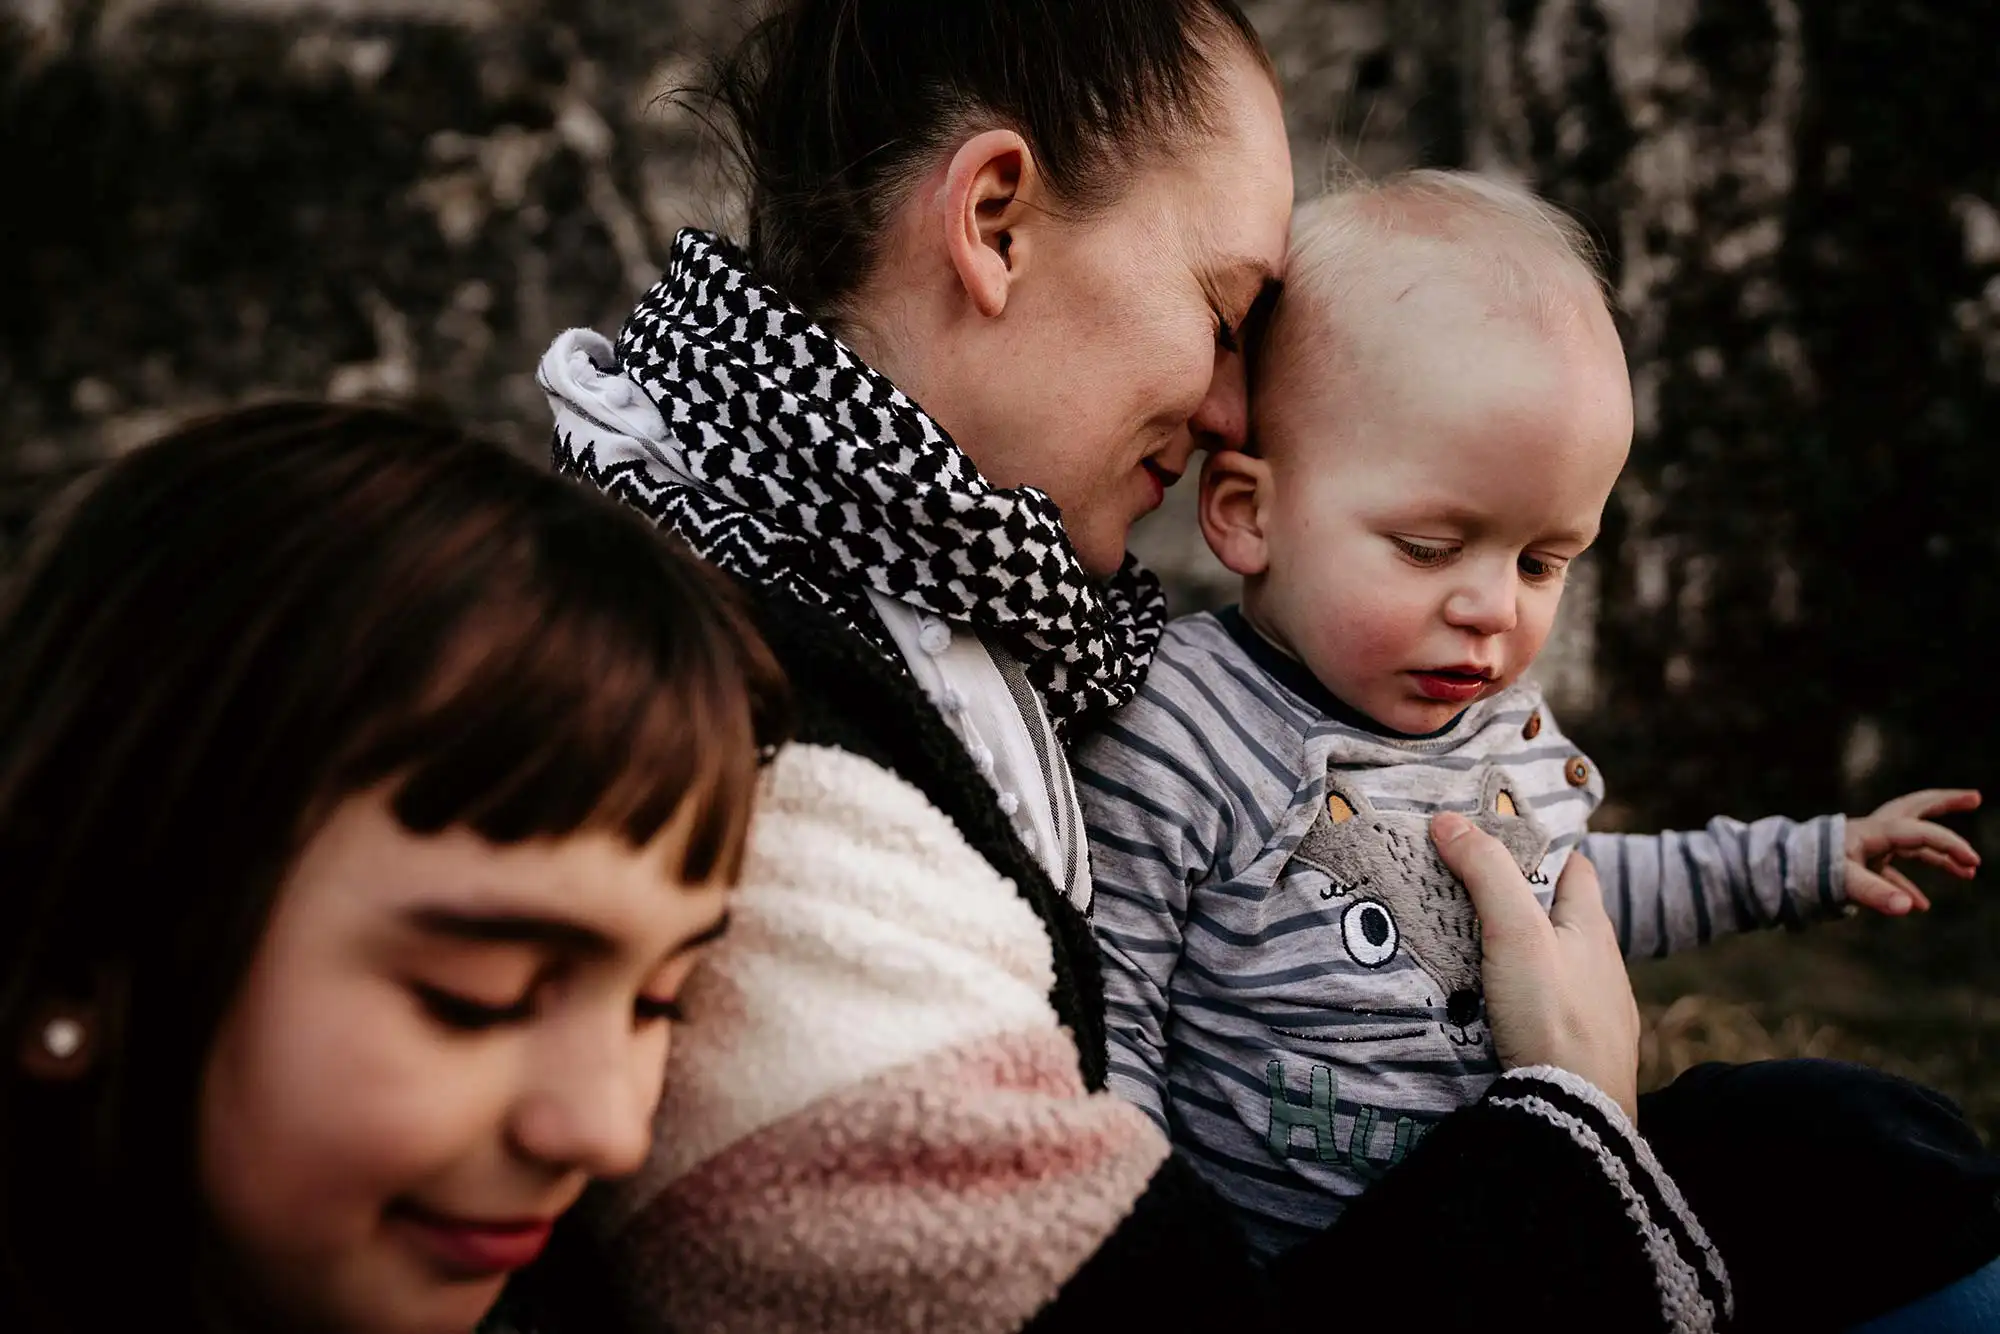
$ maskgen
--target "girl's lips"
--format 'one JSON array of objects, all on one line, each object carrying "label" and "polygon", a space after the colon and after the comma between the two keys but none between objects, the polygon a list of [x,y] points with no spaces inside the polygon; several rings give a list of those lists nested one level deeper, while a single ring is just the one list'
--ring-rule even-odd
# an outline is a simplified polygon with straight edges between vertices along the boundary
[{"label": "girl's lips", "polygon": [[1483,675],[1460,672],[1419,671],[1411,673],[1420,692],[1428,698],[1446,703],[1467,703],[1478,697],[1490,685],[1490,679]]},{"label": "girl's lips", "polygon": [[553,1230],[553,1219],[485,1221],[463,1219],[437,1214],[411,1204],[392,1209],[392,1220],[428,1259],[453,1280],[474,1280],[496,1277],[528,1266],[545,1250]]}]

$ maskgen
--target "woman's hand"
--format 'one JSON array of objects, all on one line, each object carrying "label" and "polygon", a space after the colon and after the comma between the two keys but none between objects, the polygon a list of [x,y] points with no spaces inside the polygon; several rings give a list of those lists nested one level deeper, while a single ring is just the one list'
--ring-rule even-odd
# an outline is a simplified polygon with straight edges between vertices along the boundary
[{"label": "woman's hand", "polygon": [[1507,848],[1460,815],[1443,813],[1433,820],[1432,836],[1445,863],[1465,884],[1482,925],[1484,1002],[1500,1061],[1508,1069],[1537,1065],[1557,1066],[1592,1082],[1636,1119],[1639,1018],[1636,1002],[1593,867],[1581,854],[1572,854],[1556,887],[1553,911],[1545,913]]}]

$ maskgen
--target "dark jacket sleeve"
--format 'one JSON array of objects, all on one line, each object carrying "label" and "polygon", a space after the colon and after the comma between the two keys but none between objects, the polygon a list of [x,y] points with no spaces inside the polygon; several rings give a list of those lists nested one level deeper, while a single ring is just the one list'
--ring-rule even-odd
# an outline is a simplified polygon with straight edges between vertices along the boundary
[{"label": "dark jacket sleeve", "polygon": [[1271,1318],[1294,1330],[1367,1328],[1396,1331],[1707,1331],[1726,1327],[1732,1302],[1721,1260],[1646,1146],[1602,1093],[1562,1071],[1532,1070],[1503,1077],[1482,1101],[1447,1118],[1400,1164],[1348,1209],[1337,1224],[1259,1272],[1223,1217],[1221,1206],[1179,1157],[1164,1166],[1127,1221],[1031,1326],[1039,1334],[1083,1334],[1113,1328],[1187,1331],[1262,1327],[1251,1322]]}]

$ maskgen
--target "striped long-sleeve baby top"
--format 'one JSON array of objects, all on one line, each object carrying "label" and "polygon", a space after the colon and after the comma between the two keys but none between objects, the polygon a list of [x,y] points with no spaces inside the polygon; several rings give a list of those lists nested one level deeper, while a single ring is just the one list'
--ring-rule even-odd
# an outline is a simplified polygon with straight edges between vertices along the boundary
[{"label": "striped long-sleeve baby top", "polygon": [[1468,898],[1436,857],[1427,829],[1434,812],[1463,811],[1508,844],[1546,905],[1568,854],[1579,847],[1598,869],[1608,910],[1628,958],[1652,957],[1732,933],[1834,912],[1844,900],[1843,817],[1713,821],[1701,832],[1595,835],[1586,828],[1605,791],[1597,768],[1563,735],[1536,687],[1523,683],[1474,704],[1436,735],[1390,735],[1328,693],[1306,669],[1261,638],[1235,610],[1184,618],[1168,628],[1143,691],[1080,748],[1075,767],[1087,817],[1108,1014],[1111,1085],[1153,1118],[1234,1209],[1259,1252],[1272,1256],[1323,1227],[1447,1113],[1475,1100],[1499,1072],[1480,1000],[1478,934]]}]

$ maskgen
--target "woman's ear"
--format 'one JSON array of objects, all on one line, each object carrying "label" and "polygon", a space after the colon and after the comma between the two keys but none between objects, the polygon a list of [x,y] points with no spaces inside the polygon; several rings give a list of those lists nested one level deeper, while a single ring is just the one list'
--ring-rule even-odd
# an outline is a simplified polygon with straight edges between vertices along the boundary
[{"label": "woman's ear", "polygon": [[966,141],[953,156],[946,173],[944,218],[948,256],[964,289],[982,315],[991,318],[1001,315],[1031,245],[1027,232],[1047,213],[1034,205],[1041,189],[1038,170],[1026,140],[1013,130],[985,131]]},{"label": "woman's ear", "polygon": [[1224,566],[1239,576],[1252,577],[1264,573],[1270,562],[1265,528],[1272,487],[1272,474],[1268,462],[1237,450],[1215,450],[1208,454],[1200,480],[1199,523],[1208,545]]}]

